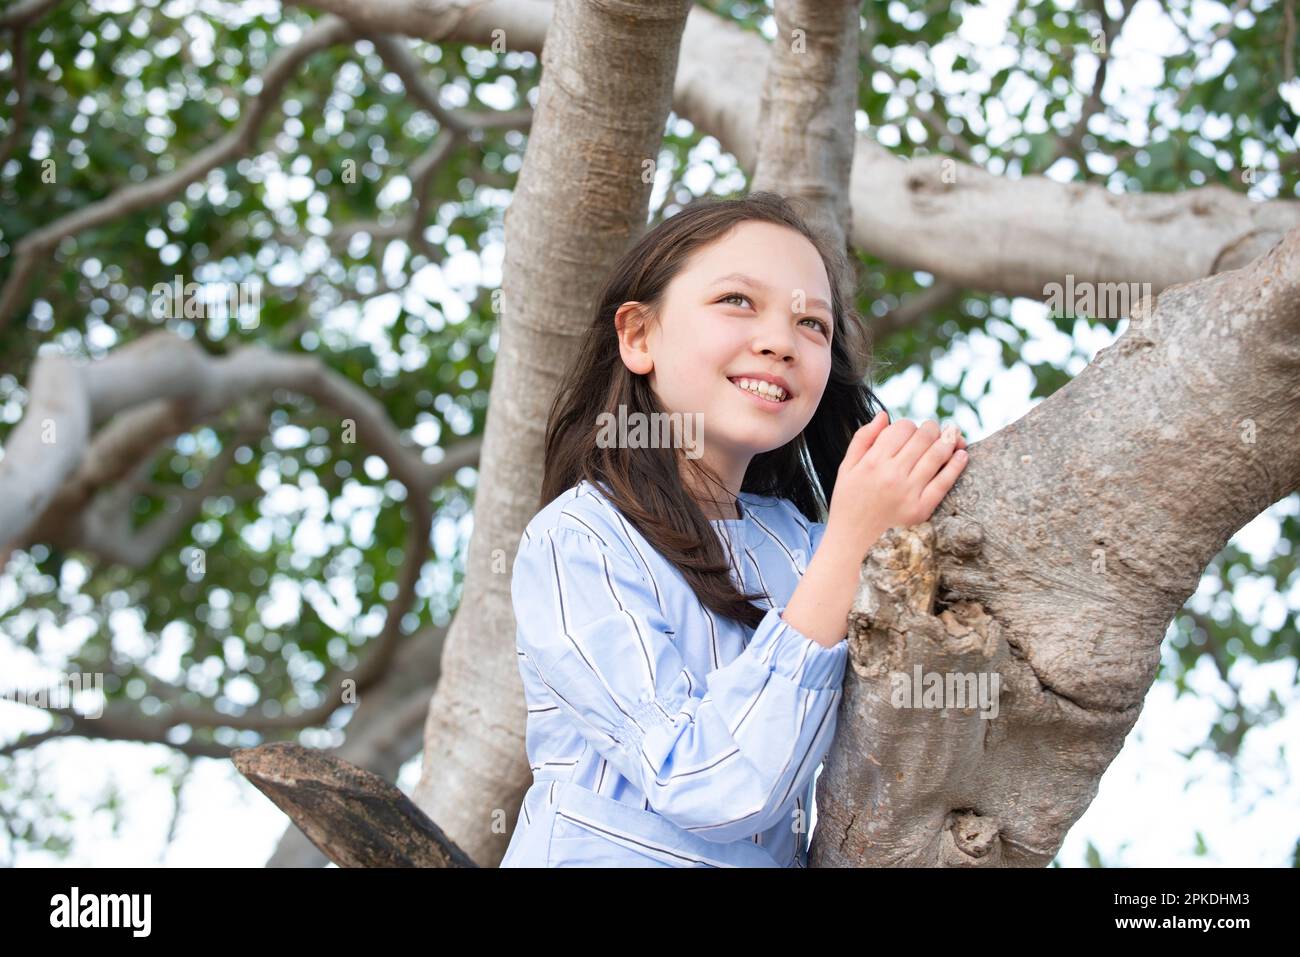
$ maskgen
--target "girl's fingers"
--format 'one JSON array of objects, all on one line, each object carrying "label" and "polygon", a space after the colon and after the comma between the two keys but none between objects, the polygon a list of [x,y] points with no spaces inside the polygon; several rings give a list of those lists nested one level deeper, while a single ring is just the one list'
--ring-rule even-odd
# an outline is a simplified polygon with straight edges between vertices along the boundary
[{"label": "girl's fingers", "polygon": [[[938,440],[942,432],[937,422],[926,420],[918,426],[902,447],[893,456],[896,462],[909,474],[916,471],[919,462]],[[939,469],[936,461],[928,474],[932,475]]]},{"label": "girl's fingers", "polygon": [[[957,441],[961,437],[955,426],[947,426],[951,430],[947,441],[942,433],[925,449],[912,468],[910,475],[920,483],[928,483],[954,456],[958,450]],[[899,455],[903,455],[912,450],[910,446]]]},{"label": "girl's fingers", "polygon": [[894,458],[917,431],[917,426],[909,420],[903,419],[892,422],[879,439],[877,446],[879,450],[878,455],[882,458]]},{"label": "girl's fingers", "polygon": [[850,468],[857,464],[879,434],[888,424],[888,415],[883,410],[874,418],[855,433],[847,449],[842,463]]},{"label": "girl's fingers", "polygon": [[927,484],[920,497],[922,505],[927,514],[932,513],[950,490],[964,468],[968,460],[968,453],[963,450],[957,450],[952,455],[942,470]]}]

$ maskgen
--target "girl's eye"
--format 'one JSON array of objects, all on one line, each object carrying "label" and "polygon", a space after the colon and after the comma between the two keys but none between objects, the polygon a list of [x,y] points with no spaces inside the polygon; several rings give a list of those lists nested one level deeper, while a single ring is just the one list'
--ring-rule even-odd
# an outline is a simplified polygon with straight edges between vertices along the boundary
[{"label": "girl's eye", "polygon": [[[824,334],[829,338],[830,334],[830,327],[825,321],[815,317],[804,317],[800,322],[808,321],[816,324]],[[750,303],[749,297],[738,292],[733,292],[725,295],[716,301],[724,302],[730,299],[742,299]]]}]

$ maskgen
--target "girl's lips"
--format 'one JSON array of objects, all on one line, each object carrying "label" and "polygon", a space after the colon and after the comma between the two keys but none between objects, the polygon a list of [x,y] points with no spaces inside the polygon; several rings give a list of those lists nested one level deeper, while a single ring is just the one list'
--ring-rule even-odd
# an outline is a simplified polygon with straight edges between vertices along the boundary
[{"label": "girl's lips", "polygon": [[741,387],[732,380],[733,386],[740,392],[756,403],[769,410],[778,410],[790,401],[790,398],[780,401],[767,398],[749,390]]}]

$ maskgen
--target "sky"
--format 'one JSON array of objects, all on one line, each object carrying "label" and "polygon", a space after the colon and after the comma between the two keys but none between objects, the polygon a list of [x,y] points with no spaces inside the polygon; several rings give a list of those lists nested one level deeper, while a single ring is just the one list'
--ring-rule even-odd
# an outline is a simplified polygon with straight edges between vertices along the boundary
[{"label": "sky", "polygon": [[[1175,699],[1172,684],[1159,682],[1150,689],[1140,720],[1100,782],[1097,798],[1069,833],[1057,859],[1062,866],[1082,866],[1090,842],[1108,866],[1288,866],[1300,831],[1300,784],[1284,744],[1300,740],[1293,661],[1261,665],[1242,660],[1231,673],[1247,703],[1262,703],[1271,691],[1288,704],[1283,719],[1247,734],[1235,776],[1227,762],[1201,751],[1187,760],[1179,755],[1203,741],[1226,689],[1211,664],[1203,660],[1188,680],[1197,693]],[[178,795],[154,768],[179,760],[166,746],[75,740],[43,744],[35,755],[42,781],[72,815],[74,854],[63,862],[44,852],[22,854],[15,863],[21,865],[258,866],[266,863],[288,819],[225,762],[197,758]],[[1001,342],[979,331],[935,363],[934,376],[951,385],[968,368],[967,403],[954,417],[971,443],[1018,419],[1032,407],[1032,378],[1026,365],[1000,369]],[[1141,0],[1114,50],[1110,81],[1118,85],[1117,112],[1138,115],[1144,93],[1159,82],[1159,59],[1178,48],[1178,37],[1154,1]],[[424,296],[461,305],[429,321],[454,323],[464,318],[477,285],[499,285],[503,253],[499,242],[477,256],[452,236],[444,266],[430,265],[406,278],[406,308],[428,310]],[[294,540],[307,553],[327,548],[327,519],[346,521],[352,533],[365,538],[379,502],[361,486],[337,504],[286,484],[269,468],[263,480],[268,530],[279,510],[308,507]],[[325,319],[319,335],[370,342],[386,367],[417,373],[428,359],[418,347],[395,352],[388,330],[400,311],[397,293],[338,308]],[[1115,336],[1077,323],[1073,337],[1060,333],[1037,302],[1014,300],[1009,321],[1027,334],[1026,356],[1035,361],[1054,357],[1075,374]],[[85,632],[75,621],[65,629],[43,628],[38,658],[0,641],[0,670],[5,686],[39,687],[57,679],[59,660],[78,646]],[[292,620],[300,601],[310,601],[327,622],[373,635],[381,622],[356,619],[360,604],[346,582],[326,582],[309,593],[276,582],[267,614],[271,620]],[[1010,5],[999,1],[968,12],[959,35],[990,71],[1002,65],[999,45]],[[895,418],[936,418],[937,391],[914,370],[885,382],[877,391]],[[1300,587],[1280,596],[1269,587],[1238,583],[1235,601],[1246,620],[1276,629],[1287,609],[1300,605]],[[1278,534],[1277,515],[1294,505],[1282,502],[1238,532],[1232,543],[1261,559],[1272,553]],[[42,713],[0,698],[0,741],[48,726]],[[273,266],[268,281],[293,285],[321,264],[323,242]],[[433,533],[436,555],[446,560],[468,539],[473,517],[440,521]],[[159,677],[176,681],[185,637],[180,632],[163,635],[153,657]],[[134,615],[124,610],[114,618],[115,643],[130,654],[151,644]],[[271,173],[271,203],[304,198],[306,169]],[[695,191],[726,191],[742,183],[736,174],[719,179],[700,161],[686,179]],[[940,43],[929,54],[943,89],[953,89],[952,51]],[[90,814],[90,805],[115,791],[126,814],[116,831],[106,813]],[[289,424],[273,431],[273,440],[289,449],[306,443],[305,430]],[[410,190],[398,176],[381,196],[381,206],[400,206]],[[1196,4],[1192,21],[1207,30],[1223,9],[1217,4]],[[85,570],[69,561],[61,587],[73,601]],[[416,425],[415,438],[429,447],[446,438],[431,421]],[[409,794],[419,776],[419,755],[403,767],[397,784]],[[395,242],[383,266],[395,276],[404,268],[405,250]],[[19,600],[12,576],[0,577],[0,608]],[[1218,70],[1231,51],[1219,44],[1201,68]],[[705,139],[696,157],[725,163],[712,139]],[[304,744],[338,744],[338,732],[320,731]],[[657,208],[668,188],[662,169],[651,204]],[[1203,586],[1190,601],[1206,611],[1212,598]],[[898,128],[886,122],[874,131],[888,145]],[[1067,180],[1073,171],[1064,160],[1047,174]],[[440,222],[427,234],[434,242],[448,239]],[[1287,98],[1300,108],[1300,83],[1292,83]],[[366,466],[372,480],[384,477],[378,459]],[[505,206],[509,194],[487,191],[486,198]],[[431,587],[446,588],[445,569],[438,569]],[[112,348],[112,334],[99,331],[101,347]],[[1268,198],[1266,180],[1255,187],[1259,200]],[[7,846],[0,840],[0,864],[9,863]],[[451,426],[455,433],[469,427],[468,418]],[[984,379],[991,380],[987,395],[978,396]],[[1173,656],[1167,638],[1161,654]],[[1085,54],[1078,68],[1090,73]],[[501,107],[513,106],[503,90]],[[871,128],[864,114],[858,128]]]}]

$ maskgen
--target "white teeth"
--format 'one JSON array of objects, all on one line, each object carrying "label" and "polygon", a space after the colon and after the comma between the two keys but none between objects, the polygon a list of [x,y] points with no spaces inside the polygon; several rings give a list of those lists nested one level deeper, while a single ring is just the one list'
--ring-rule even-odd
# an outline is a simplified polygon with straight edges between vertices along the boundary
[{"label": "white teeth", "polygon": [[732,380],[739,387],[776,401],[784,401],[786,397],[785,390],[761,380],[753,380],[745,378]]}]

